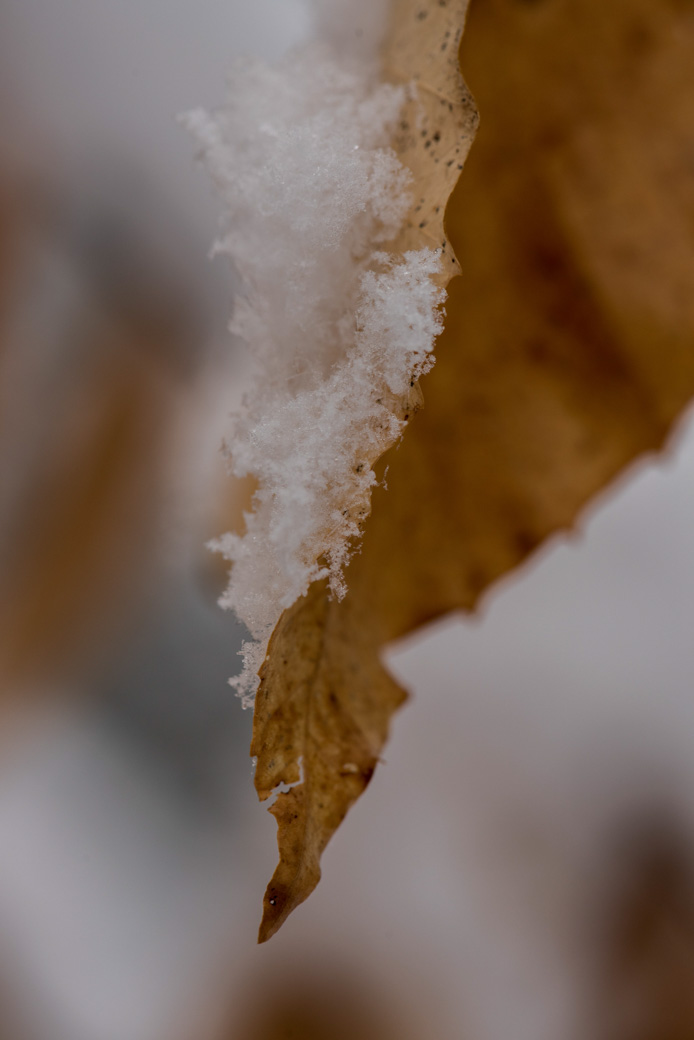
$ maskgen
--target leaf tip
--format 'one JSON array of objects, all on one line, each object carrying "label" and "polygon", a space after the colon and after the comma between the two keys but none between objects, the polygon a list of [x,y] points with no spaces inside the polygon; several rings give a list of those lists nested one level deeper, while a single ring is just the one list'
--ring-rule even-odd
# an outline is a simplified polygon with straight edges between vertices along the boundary
[{"label": "leaf tip", "polygon": [[305,881],[304,885],[299,884],[287,885],[277,879],[277,875],[283,870],[284,865],[281,861],[276,872],[268,885],[263,900],[263,913],[258,933],[257,944],[262,944],[266,942],[276,934],[293,911],[303,902],[316,886],[320,877],[320,870],[317,871],[317,876]]},{"label": "leaf tip", "polygon": [[279,929],[291,911],[292,907],[288,906],[287,892],[279,890],[271,881],[266,891],[263,902],[263,914],[258,933],[257,944],[262,944],[268,941]]}]

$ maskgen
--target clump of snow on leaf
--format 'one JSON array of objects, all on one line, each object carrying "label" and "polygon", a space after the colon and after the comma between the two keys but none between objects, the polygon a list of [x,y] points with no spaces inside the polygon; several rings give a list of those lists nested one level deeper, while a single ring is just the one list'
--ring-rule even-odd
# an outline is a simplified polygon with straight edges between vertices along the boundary
[{"label": "clump of snow on leaf", "polygon": [[240,414],[235,416],[227,447],[235,475],[254,475],[259,485],[244,536],[226,534],[215,544],[233,564],[229,587],[222,600],[245,623],[254,640],[244,645],[244,673],[233,683],[249,704],[270,634],[282,611],[304,594],[312,581],[328,577],[333,593],[341,598],[345,590],[343,571],[370,505],[374,461],[401,436],[416,379],[433,364],[432,345],[442,323],[437,308],[443,298],[430,279],[440,266],[437,253],[425,249],[394,259],[378,248],[397,234],[409,205],[409,174],[388,145],[404,99],[404,89],[378,83],[370,63],[339,57],[328,46],[313,44],[295,51],[273,66],[249,58],[235,64],[229,79],[226,107],[211,115],[199,110],[186,117],[225,205],[223,232],[214,250],[230,254],[243,285],[230,328],[249,346],[255,365]]}]

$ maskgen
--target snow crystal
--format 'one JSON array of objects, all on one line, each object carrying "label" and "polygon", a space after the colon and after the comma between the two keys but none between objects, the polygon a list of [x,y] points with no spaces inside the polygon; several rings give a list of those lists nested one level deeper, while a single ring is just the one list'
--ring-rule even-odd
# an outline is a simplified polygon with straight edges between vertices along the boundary
[{"label": "snow crystal", "polygon": [[214,544],[232,563],[230,584],[221,602],[243,620],[254,640],[243,647],[244,671],[233,684],[250,704],[270,634],[281,613],[306,592],[311,582],[326,577],[335,596],[345,595],[343,571],[369,509],[376,459],[402,435],[412,383],[433,364],[432,345],[440,329],[442,295],[430,278],[439,268],[438,253],[424,249],[393,258],[381,250],[398,232],[409,207],[409,174],[388,145],[406,93],[403,88],[378,82],[373,63],[348,48],[334,49],[327,43],[313,43],[294,51],[273,66],[247,58],[232,68],[225,107],[211,115],[199,110],[185,116],[225,205],[223,230],[214,250],[230,255],[244,286],[230,327],[251,350],[254,368],[240,414],[235,416],[227,447],[235,475],[255,475],[258,486],[244,536],[226,534]]}]

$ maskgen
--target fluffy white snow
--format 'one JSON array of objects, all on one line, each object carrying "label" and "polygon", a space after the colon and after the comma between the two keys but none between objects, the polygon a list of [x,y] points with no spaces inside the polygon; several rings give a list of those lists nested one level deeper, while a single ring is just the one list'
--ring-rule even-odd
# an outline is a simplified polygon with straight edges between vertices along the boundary
[{"label": "fluffy white snow", "polygon": [[[213,115],[200,110],[185,116],[224,205],[223,227],[214,251],[230,255],[244,289],[235,302],[231,330],[249,347],[253,371],[240,413],[235,415],[227,445],[231,468],[237,476],[255,475],[258,485],[244,535],[226,534],[214,544],[232,563],[229,587],[221,602],[246,625],[254,641],[244,646],[245,671],[233,684],[250,704],[269,636],[282,611],[307,592],[310,582],[327,577],[333,594],[342,598],[346,589],[343,572],[370,507],[374,463],[402,434],[413,384],[433,364],[432,345],[441,328],[442,293],[430,280],[440,264],[436,253],[426,249],[392,257],[381,250],[398,232],[410,204],[408,172],[388,145],[405,96],[404,88],[378,82],[377,67],[355,28],[355,46],[336,48],[331,41],[314,41],[292,51],[273,66],[252,58],[237,62],[229,75],[226,105]],[[325,17],[317,23],[334,28],[342,23]]]}]

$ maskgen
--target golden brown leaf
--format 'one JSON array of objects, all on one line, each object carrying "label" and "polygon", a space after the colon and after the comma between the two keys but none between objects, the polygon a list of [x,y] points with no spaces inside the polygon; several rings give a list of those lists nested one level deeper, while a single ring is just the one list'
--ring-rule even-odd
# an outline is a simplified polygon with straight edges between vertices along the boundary
[{"label": "golden brown leaf", "polygon": [[[585,504],[639,454],[659,449],[694,390],[694,7],[688,0],[583,0],[472,0],[462,50],[462,68],[480,107],[482,127],[446,213],[446,225],[463,273],[449,285],[446,327],[437,347],[438,364],[425,381],[426,408],[415,417],[400,447],[388,453],[388,490],[377,489],[361,549],[347,571],[349,593],[342,603],[331,602],[320,588],[290,609],[279,623],[265,667],[255,753],[267,763],[286,745],[287,762],[303,753],[294,728],[262,722],[274,712],[287,712],[299,673],[305,676],[302,695],[309,714],[334,703],[332,739],[339,747],[338,719],[379,717],[360,747],[387,728],[387,714],[402,700],[378,661],[383,644],[452,609],[472,610],[488,585],[511,570],[548,536],[572,525]],[[336,768],[339,756],[316,744],[311,762],[304,758],[304,783],[278,799],[281,891],[269,890],[260,938],[267,938],[316,882],[318,854],[370,774],[348,784]],[[318,833],[314,828],[312,770],[317,760],[332,809]],[[290,807],[304,798],[299,841],[289,834]],[[301,655],[306,644],[313,648],[310,676]],[[295,764],[281,779],[299,779]]]},{"label": "golden brown leaf", "polygon": [[[327,842],[370,780],[387,735],[389,718],[404,699],[404,692],[383,672],[374,688],[373,657],[377,642],[362,654],[362,617],[335,631],[332,610],[324,587],[319,585],[282,617],[273,635],[256,699],[251,753],[257,757],[255,784],[261,801],[267,799],[280,783],[296,785],[278,796],[270,810],[277,819],[280,862],[266,892],[259,942],[271,937],[292,910],[313,890],[320,877],[320,857]],[[418,194],[405,229],[391,248],[403,250],[443,244],[443,211],[476,127],[476,112],[460,76],[457,53],[466,8],[466,0],[452,0],[448,3],[394,0],[393,29],[384,59],[386,75],[394,81],[416,79],[418,96],[406,104],[395,148],[415,175],[415,186],[427,184],[426,195]]]}]

